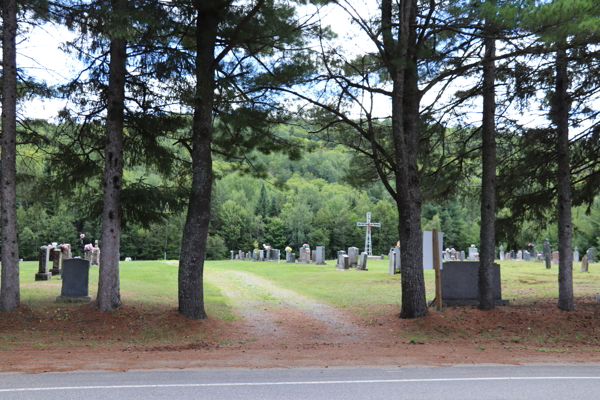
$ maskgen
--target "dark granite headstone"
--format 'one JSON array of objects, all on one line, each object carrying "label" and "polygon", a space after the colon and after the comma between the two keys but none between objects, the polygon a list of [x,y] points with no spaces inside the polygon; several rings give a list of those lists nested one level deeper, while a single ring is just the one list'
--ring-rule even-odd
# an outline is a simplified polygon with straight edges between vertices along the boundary
[{"label": "dark granite headstone", "polygon": [[89,275],[90,261],[82,259],[69,259],[63,261],[63,268],[61,296],[57,297],[56,301],[91,301],[91,297],[88,296]]},{"label": "dark granite headstone", "polygon": [[[442,292],[443,303],[447,306],[462,305],[479,305],[478,279],[479,269],[479,262],[462,261],[464,262],[448,262],[443,264],[443,269],[441,270]],[[501,285],[500,264],[493,263],[493,283],[494,297],[497,305],[504,305],[508,304],[508,300],[502,300],[501,291]]]}]

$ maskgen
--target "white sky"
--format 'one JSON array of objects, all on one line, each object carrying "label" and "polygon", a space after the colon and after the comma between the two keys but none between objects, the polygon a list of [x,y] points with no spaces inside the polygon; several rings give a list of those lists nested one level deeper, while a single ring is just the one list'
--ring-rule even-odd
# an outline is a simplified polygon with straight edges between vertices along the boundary
[{"label": "white sky", "polygon": [[[46,25],[42,27],[35,27],[31,32],[19,37],[17,63],[28,75],[33,76],[40,80],[44,80],[50,85],[54,85],[64,83],[77,72],[81,65],[77,60],[61,51],[59,47],[67,40],[72,38],[73,34],[61,26]],[[361,29],[350,21],[350,17],[338,7],[331,6],[321,10],[320,15],[325,25],[330,25],[339,36],[338,44],[343,47],[345,55],[349,58],[355,55],[375,50],[374,45]],[[20,114],[24,117],[50,119],[56,116],[58,111],[66,105],[66,101],[54,100],[42,101],[38,99],[21,104]],[[525,114],[511,112],[511,117],[516,117],[522,125],[534,126],[547,123],[544,114],[533,109]],[[352,0],[352,5],[360,16],[365,17],[374,12],[379,12],[374,0]],[[373,108],[378,116],[383,117],[390,115],[391,103],[388,97],[380,95],[375,97]],[[468,113],[467,120],[477,125],[481,119],[481,100],[477,99]],[[437,94],[435,88],[428,92],[421,103],[423,108],[434,100]],[[460,88],[460,80],[458,80],[454,88]],[[469,83],[463,81],[463,86]],[[447,100],[447,95],[442,101]],[[453,93],[452,89],[447,93]]]}]

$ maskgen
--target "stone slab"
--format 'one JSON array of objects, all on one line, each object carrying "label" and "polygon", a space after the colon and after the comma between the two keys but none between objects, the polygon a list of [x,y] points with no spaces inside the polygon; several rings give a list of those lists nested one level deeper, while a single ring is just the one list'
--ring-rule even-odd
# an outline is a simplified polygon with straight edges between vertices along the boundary
[{"label": "stone slab", "polygon": [[[441,272],[443,302],[454,305],[472,305],[475,300],[475,305],[479,305],[478,296],[479,298],[478,285],[479,262],[469,262],[471,261],[457,262],[446,262]],[[501,293],[500,264],[493,264],[493,279],[494,297],[496,301],[502,300]]]},{"label": "stone slab", "polygon": [[46,273],[36,273],[35,276],[35,281],[44,281],[51,280],[52,276],[52,273],[50,272]]},{"label": "stone slab", "polygon": [[89,285],[89,276],[90,260],[78,259],[71,259],[63,261],[63,277],[61,291],[61,296],[70,296],[85,297],[89,295],[88,287]]}]

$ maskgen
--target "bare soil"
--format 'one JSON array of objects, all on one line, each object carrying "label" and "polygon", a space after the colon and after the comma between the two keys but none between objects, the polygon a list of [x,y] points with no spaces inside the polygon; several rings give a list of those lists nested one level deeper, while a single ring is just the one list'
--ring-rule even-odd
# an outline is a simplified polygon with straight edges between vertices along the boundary
[{"label": "bare soil", "polygon": [[288,290],[272,287],[260,278],[238,275],[258,292],[269,290],[268,300],[239,300],[254,296],[232,296],[233,310],[238,318],[230,322],[211,317],[198,321],[187,320],[178,314],[175,307],[158,306],[151,308],[142,304],[129,304],[113,313],[101,313],[89,305],[50,304],[33,308],[24,306],[0,317],[0,372],[16,372],[35,373],[82,370],[124,371],[150,369],[326,367],[330,366],[421,365],[567,363],[600,363],[600,305],[591,299],[578,298],[576,312],[564,312],[557,309],[555,302],[547,300],[514,304],[486,312],[470,307],[451,307],[439,312],[432,309],[427,317],[415,320],[401,320],[398,307],[381,306],[352,313],[313,301]]}]

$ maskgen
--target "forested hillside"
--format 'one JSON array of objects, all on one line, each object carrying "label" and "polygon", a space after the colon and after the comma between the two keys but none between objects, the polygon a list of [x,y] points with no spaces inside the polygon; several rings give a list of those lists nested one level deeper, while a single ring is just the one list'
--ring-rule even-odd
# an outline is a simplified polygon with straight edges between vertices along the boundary
[{"label": "forested hillside", "polygon": [[[214,183],[208,252],[208,259],[227,259],[230,250],[252,250],[255,242],[283,250],[287,245],[295,249],[305,243],[325,246],[329,258],[337,251],[351,246],[364,247],[364,228],[356,227],[356,222],[364,221],[366,212],[371,212],[373,222],[381,222],[381,228],[372,228],[373,254],[385,254],[398,240],[398,210],[382,184],[376,183],[357,188],[350,185],[348,175],[353,158],[353,153],[343,146],[332,146],[320,141],[308,139],[305,131],[296,127],[289,134],[289,126],[280,126],[283,136],[293,136],[302,143],[302,159],[294,161],[282,153],[263,154],[255,151],[251,156],[254,167],[266,173],[263,179],[247,171],[238,171],[236,162],[219,157],[214,161],[218,178]],[[91,177],[76,191],[63,190],[58,186],[61,179],[53,171],[52,160],[41,151],[32,149],[20,153],[18,168],[19,175],[18,216],[21,256],[25,260],[38,259],[40,246],[51,242],[70,243],[79,248],[81,233],[85,234],[84,243],[92,243],[101,236],[99,215],[92,213],[94,198],[99,195],[98,179]],[[431,201],[423,205],[421,218],[423,229],[439,228],[445,233],[444,246],[464,250],[472,244],[479,245],[479,198],[461,189],[444,200]],[[121,239],[121,258],[148,259],[178,259],[186,212],[176,209],[167,211],[165,222],[151,222],[145,226],[138,222],[126,222]],[[575,245],[582,249],[597,245],[600,237],[600,199],[589,209],[581,207],[574,209]],[[529,243],[541,245],[545,237],[556,243],[556,226],[541,224],[537,221],[527,221],[521,232],[510,242],[504,243],[507,248],[524,248]],[[173,184],[159,174],[140,165],[128,165],[124,174],[128,184],[143,182],[157,190]],[[58,129],[45,124],[45,130]],[[155,209],[156,214],[164,213],[164,209]],[[472,178],[475,183],[478,179],[476,171]]]}]

